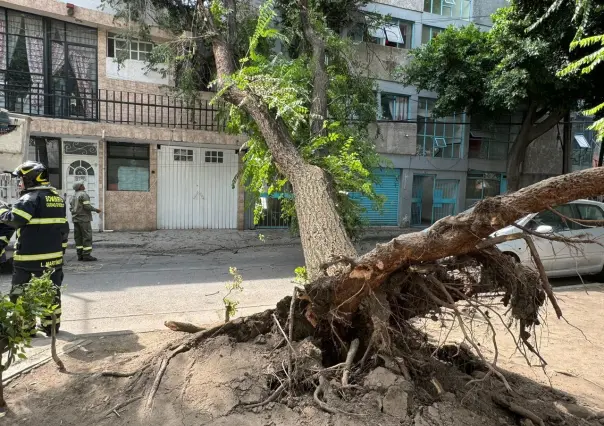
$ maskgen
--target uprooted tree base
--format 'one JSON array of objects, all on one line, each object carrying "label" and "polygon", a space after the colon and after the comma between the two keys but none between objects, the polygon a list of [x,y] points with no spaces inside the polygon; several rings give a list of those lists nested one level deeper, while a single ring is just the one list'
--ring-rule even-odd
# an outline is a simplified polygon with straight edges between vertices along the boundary
[{"label": "uprooted tree base", "polygon": [[[295,288],[294,296],[282,300],[275,309],[192,334],[169,344],[145,361],[139,370],[128,372],[104,372],[101,377],[130,377],[119,403],[138,407],[149,420],[158,415],[153,408],[161,389],[179,389],[182,397],[187,392],[208,392],[207,388],[194,371],[194,364],[202,363],[210,348],[220,350],[235,341],[242,346],[271,341],[272,349],[264,352],[267,386],[250,398],[228,397],[220,416],[262,408],[281,402],[293,408],[305,400],[329,415],[356,418],[379,416],[380,424],[398,424],[412,414],[417,425],[452,424],[436,419],[446,415],[438,410],[417,411],[417,407],[428,406],[438,400],[450,410],[459,400],[448,391],[468,397],[467,382],[481,384],[476,411],[486,417],[475,424],[493,424],[492,412],[521,420],[526,424],[575,424],[573,419],[563,419],[556,410],[550,412],[542,405],[527,402],[497,365],[498,355],[495,322],[502,323],[519,351],[528,360],[533,354],[545,365],[534,336],[546,303],[550,303],[559,319],[562,315],[532,240],[534,232],[520,226],[518,235],[484,239],[491,233],[532,211],[537,211],[604,190],[604,169],[568,175],[544,181],[513,194],[482,201],[471,213],[443,219],[426,232],[403,235],[359,258],[339,257],[324,265],[325,275],[303,288]],[[465,339],[463,348],[433,347],[413,325],[414,318],[429,317],[437,321],[447,315],[453,317]],[[516,238],[524,238],[537,266],[537,271],[522,266],[496,249],[496,244]],[[495,350],[494,357],[487,359],[473,335],[469,317],[461,309],[470,311],[488,325]],[[168,321],[168,328],[193,331],[199,328]],[[225,355],[224,363],[236,356],[246,357],[246,353],[231,353]],[[582,241],[578,238],[564,241],[570,244]],[[235,373],[245,379],[246,370]],[[442,376],[443,361],[449,364]],[[388,370],[375,370],[382,363]],[[560,239],[544,235],[538,235],[542,238]],[[460,375],[460,380],[446,380]],[[497,306],[508,308],[503,313]],[[466,419],[461,424],[474,424]]]}]

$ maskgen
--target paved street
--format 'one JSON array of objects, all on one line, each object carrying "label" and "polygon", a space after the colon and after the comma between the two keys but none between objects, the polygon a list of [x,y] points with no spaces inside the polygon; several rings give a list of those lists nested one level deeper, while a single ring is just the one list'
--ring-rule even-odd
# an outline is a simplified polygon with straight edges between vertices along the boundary
[{"label": "paved street", "polygon": [[[294,268],[304,264],[300,245],[289,245],[211,252],[206,255],[199,253],[175,254],[174,250],[167,254],[145,253],[136,248],[122,249],[103,248],[95,250],[94,254],[101,260],[96,263],[76,262],[73,250],[69,251],[66,260],[63,300],[62,339],[81,334],[129,331],[138,332],[162,329],[164,321],[168,319],[192,322],[198,324],[214,323],[223,319],[222,298],[225,293],[224,283],[230,279],[229,266],[236,266],[244,278],[244,292],[231,298],[241,301],[238,315],[260,311],[274,306],[283,296],[291,293],[293,273]],[[4,274],[0,279],[0,291],[7,291],[10,284],[10,277]]]}]

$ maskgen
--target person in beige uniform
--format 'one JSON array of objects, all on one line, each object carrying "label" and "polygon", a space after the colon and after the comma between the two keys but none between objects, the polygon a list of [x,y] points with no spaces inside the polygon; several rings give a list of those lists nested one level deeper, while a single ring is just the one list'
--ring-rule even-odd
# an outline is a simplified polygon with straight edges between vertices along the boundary
[{"label": "person in beige uniform", "polygon": [[76,191],[70,202],[70,210],[72,214],[72,219],[74,226],[74,235],[78,258],[79,261],[96,261],[97,259],[91,255],[92,251],[92,212],[101,213],[101,210],[96,208],[91,204],[89,195],[86,193],[84,184],[80,182],[75,182],[72,188]]}]

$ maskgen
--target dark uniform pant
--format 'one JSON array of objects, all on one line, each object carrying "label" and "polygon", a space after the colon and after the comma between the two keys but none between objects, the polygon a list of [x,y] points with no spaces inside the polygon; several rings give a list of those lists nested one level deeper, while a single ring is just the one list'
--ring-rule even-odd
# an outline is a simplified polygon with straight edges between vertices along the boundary
[{"label": "dark uniform pant", "polygon": [[92,229],[91,222],[74,222],[74,235],[77,252],[78,256],[86,256],[91,254],[92,250]]},{"label": "dark uniform pant", "polygon": [[[27,271],[15,265],[13,272],[11,294],[11,301],[14,303],[19,296],[13,296],[12,294],[16,288],[23,287],[28,283],[33,275],[39,277],[43,275],[44,271]],[[58,306],[54,313],[56,317],[56,330],[58,331],[60,325],[61,311],[61,293],[60,291],[64,275],[62,269],[55,269],[50,278],[56,289],[56,295],[54,304]],[[41,324],[45,332],[50,335],[50,333],[52,322],[52,317],[41,318]],[[35,327],[35,322],[32,326],[32,331]]]}]

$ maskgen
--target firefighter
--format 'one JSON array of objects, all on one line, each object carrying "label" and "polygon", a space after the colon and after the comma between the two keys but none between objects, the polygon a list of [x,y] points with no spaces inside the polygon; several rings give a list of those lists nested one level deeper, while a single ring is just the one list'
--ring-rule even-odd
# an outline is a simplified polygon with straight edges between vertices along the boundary
[{"label": "firefighter", "polygon": [[85,192],[85,188],[84,184],[80,182],[76,182],[73,186],[75,193],[70,202],[70,208],[72,215],[72,219],[74,226],[74,235],[78,258],[79,261],[98,261],[95,257],[91,256],[92,248],[92,212],[101,213],[101,210],[96,208],[91,204],[89,195]]},{"label": "firefighter", "polygon": [[[12,273],[12,259],[7,260],[5,250],[9,243],[11,238],[14,233],[15,229],[8,225],[0,223],[0,273]],[[2,206],[0,203],[0,209]]]},{"label": "firefighter", "polygon": [[[13,257],[13,272],[11,294],[11,299],[16,300],[32,276],[40,276],[47,270],[52,270],[51,279],[57,290],[56,299],[54,303],[58,308],[55,312],[57,320],[56,329],[57,333],[60,325],[61,307],[60,287],[63,279],[63,258],[67,245],[69,230],[69,226],[67,222],[65,202],[58,192],[50,184],[46,167],[38,162],[28,161],[18,167],[12,174],[20,179],[21,197],[11,208],[0,208],[0,222],[17,229],[17,240]],[[51,317],[41,318],[41,328],[49,337],[51,334]]]}]

